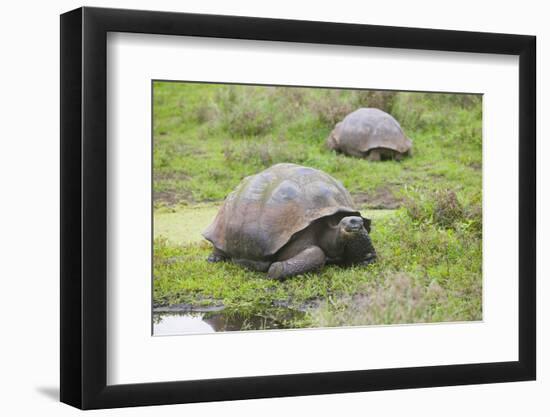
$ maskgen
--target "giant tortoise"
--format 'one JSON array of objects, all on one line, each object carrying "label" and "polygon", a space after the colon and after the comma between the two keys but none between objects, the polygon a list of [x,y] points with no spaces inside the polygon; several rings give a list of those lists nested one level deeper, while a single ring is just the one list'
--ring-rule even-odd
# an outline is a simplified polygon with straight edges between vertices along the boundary
[{"label": "giant tortoise", "polygon": [[361,108],[345,116],[341,122],[337,123],[327,139],[326,145],[331,149],[351,156],[364,157],[374,161],[385,159],[393,159],[400,160],[404,156],[411,154],[412,141],[406,137],[398,122],[389,114],[375,108]]},{"label": "giant tortoise", "polygon": [[204,237],[213,244],[213,250],[208,258],[209,262],[231,261],[253,270],[267,273],[268,278],[281,279],[321,269],[327,263],[346,265],[372,263],[377,256],[369,235],[371,221],[363,217],[354,206],[350,195],[340,182],[320,170],[289,163],[280,163],[254,175],[246,177],[226,199],[212,223],[203,233]]}]

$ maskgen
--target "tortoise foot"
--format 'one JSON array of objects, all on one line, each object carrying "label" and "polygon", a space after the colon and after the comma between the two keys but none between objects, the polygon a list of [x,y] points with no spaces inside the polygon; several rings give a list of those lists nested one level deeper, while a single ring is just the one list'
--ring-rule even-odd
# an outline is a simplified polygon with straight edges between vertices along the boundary
[{"label": "tortoise foot", "polygon": [[268,270],[267,276],[271,279],[275,279],[279,280],[283,278],[284,278],[285,274],[284,270],[284,266],[283,262],[275,262],[273,263],[272,263]]}]

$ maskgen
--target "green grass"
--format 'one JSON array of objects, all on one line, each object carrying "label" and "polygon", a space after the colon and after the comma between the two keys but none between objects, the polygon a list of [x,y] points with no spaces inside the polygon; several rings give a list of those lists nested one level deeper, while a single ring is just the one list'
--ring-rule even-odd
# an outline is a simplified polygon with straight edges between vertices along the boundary
[{"label": "green grass", "polygon": [[[318,168],[336,177],[353,193],[373,192],[386,187],[398,194],[407,194],[410,189],[423,191],[450,188],[464,198],[481,191],[481,100],[467,96],[439,95],[415,93],[397,93],[392,96],[392,114],[400,121],[405,132],[414,142],[414,157],[399,163],[374,163],[329,152],[323,145],[335,122],[358,105],[368,105],[368,92],[363,92],[364,97],[347,91],[314,89],[302,89],[157,82],[154,87],[154,180],[155,200],[157,204],[173,204],[185,202],[221,201],[244,176],[256,173],[278,162],[293,162]],[[341,110],[327,119],[328,109]]]},{"label": "green grass", "polygon": [[[357,308],[350,300],[358,296],[367,306],[362,313],[352,315],[355,324],[384,324],[402,322],[425,322],[457,320],[481,320],[481,240],[460,229],[444,229],[425,224],[417,224],[410,218],[405,209],[399,209],[396,213],[379,218],[371,234],[379,255],[378,263],[365,267],[342,268],[330,265],[318,274],[308,274],[281,282],[267,280],[264,274],[252,272],[230,263],[211,264],[204,261],[211,249],[209,243],[177,244],[159,236],[155,241],[154,276],[154,301],[161,305],[184,303],[195,305],[225,305],[228,309],[250,314],[259,314],[281,303],[290,308],[301,309],[308,305],[319,305],[319,311],[314,309],[306,315],[307,320],[294,325],[294,327],[314,325],[327,325],[327,315],[340,326],[348,322],[341,319]],[[403,303],[386,303],[384,300],[407,300]],[[396,279],[403,284],[391,286]]]},{"label": "green grass", "polygon": [[[154,203],[155,207],[154,304],[186,303],[194,305],[224,304],[228,310],[246,314],[272,314],[276,305],[305,310],[305,316],[287,323],[289,327],[329,326],[481,319],[481,242],[481,96],[419,93],[391,93],[318,89],[261,87],[162,82],[154,84]],[[231,192],[244,176],[254,174],[278,162],[292,162],[321,169],[343,182],[365,214],[373,218],[372,240],[381,258],[376,264],[365,268],[326,267],[321,273],[297,277],[281,283],[266,280],[265,276],[228,263],[210,264],[204,261],[211,247],[200,238],[200,233],[213,217],[226,195]],[[413,156],[401,162],[372,162],[336,154],[327,150],[323,143],[334,125],[346,114],[361,106],[379,107],[395,116],[413,142]],[[370,208],[397,208],[392,211],[363,211]]]}]

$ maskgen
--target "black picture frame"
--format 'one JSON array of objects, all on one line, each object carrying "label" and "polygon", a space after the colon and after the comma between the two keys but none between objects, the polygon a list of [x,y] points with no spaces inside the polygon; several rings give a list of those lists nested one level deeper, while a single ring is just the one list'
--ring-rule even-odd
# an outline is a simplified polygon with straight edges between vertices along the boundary
[{"label": "black picture frame", "polygon": [[[83,7],[61,15],[61,304],[60,312],[61,326],[61,401],[82,409],[89,409],[321,394],[534,380],[536,376],[536,132],[536,38],[531,36],[289,20]],[[506,362],[264,376],[107,386],[106,300],[107,296],[107,180],[106,41],[108,32],[120,32],[328,44],[516,55],[519,62],[519,361]]]}]

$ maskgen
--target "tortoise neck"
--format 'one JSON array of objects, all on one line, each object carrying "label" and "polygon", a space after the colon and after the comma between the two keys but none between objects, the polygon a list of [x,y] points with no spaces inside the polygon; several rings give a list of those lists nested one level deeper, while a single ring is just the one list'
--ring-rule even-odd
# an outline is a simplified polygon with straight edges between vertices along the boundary
[{"label": "tortoise neck", "polygon": [[337,227],[323,227],[321,230],[321,235],[319,236],[319,240],[320,246],[328,257],[333,259],[337,259],[342,257],[344,250],[344,248],[341,236],[340,229]]}]

